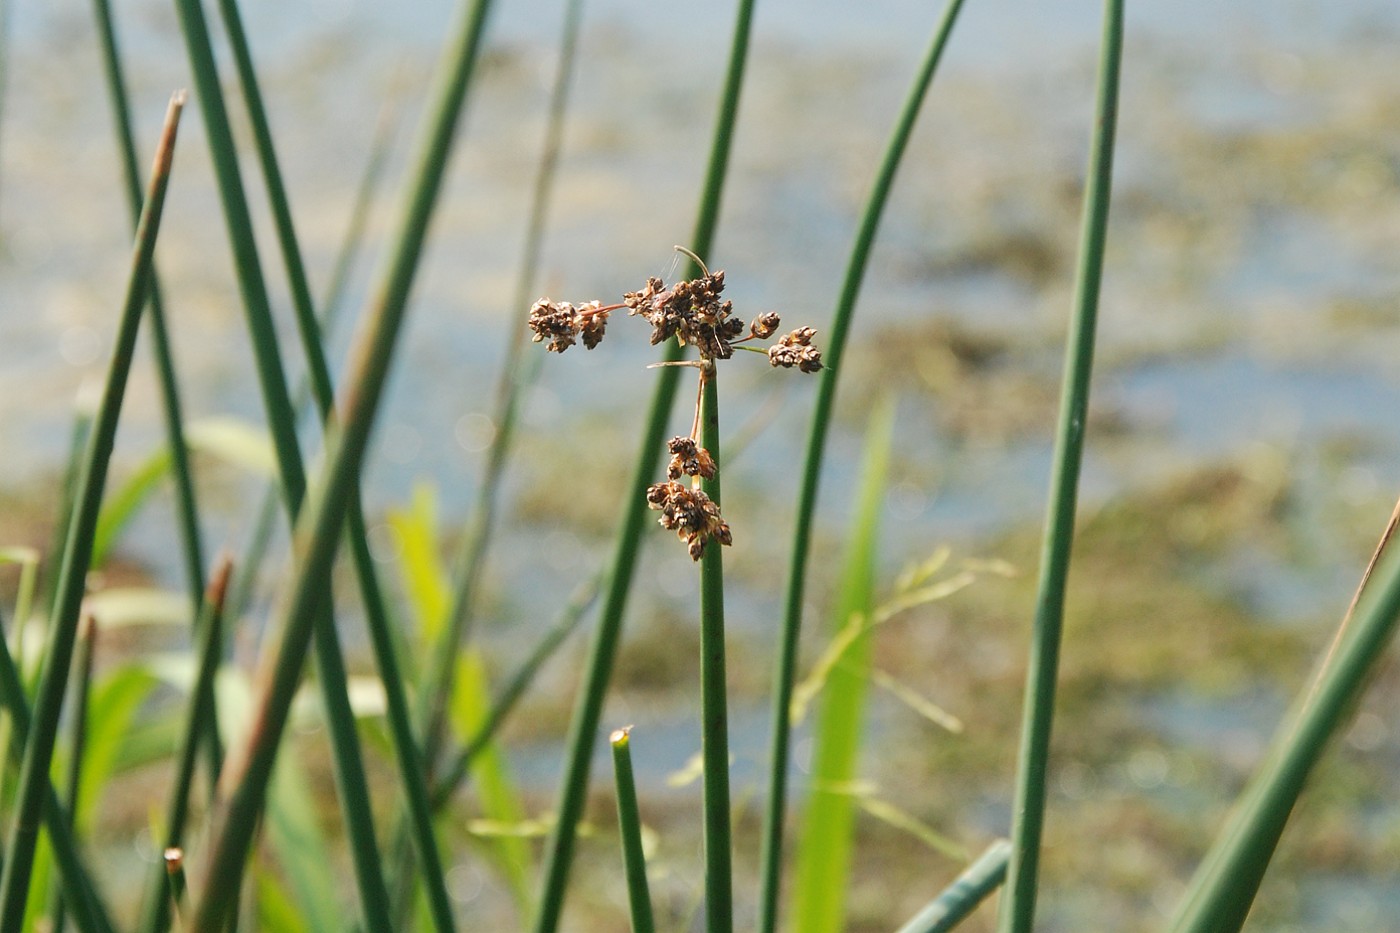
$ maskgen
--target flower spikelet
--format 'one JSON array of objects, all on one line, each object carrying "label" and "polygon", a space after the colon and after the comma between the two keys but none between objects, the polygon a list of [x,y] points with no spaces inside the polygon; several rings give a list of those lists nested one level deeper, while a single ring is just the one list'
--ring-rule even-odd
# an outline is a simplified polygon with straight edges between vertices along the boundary
[{"label": "flower spikelet", "polygon": [[790,368],[796,366],[801,372],[812,373],[819,371],[822,367],[820,351],[809,343],[817,331],[809,327],[801,327],[780,338],[779,342],[768,349],[770,364],[775,367]]},{"label": "flower spikelet", "polygon": [[727,546],[733,543],[729,527],[720,514],[719,508],[702,490],[692,488],[674,480],[652,485],[647,491],[647,500],[650,508],[661,511],[659,522],[665,528],[676,531],[679,537],[687,542],[688,551],[693,561],[701,560],[707,541],[714,539]]}]

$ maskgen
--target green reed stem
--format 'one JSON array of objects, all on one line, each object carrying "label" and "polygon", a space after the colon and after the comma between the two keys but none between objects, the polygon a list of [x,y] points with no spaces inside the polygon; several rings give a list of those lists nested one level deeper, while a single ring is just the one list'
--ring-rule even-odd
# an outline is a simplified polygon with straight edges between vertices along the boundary
[{"label": "green reed stem", "polygon": [[[64,471],[59,506],[47,553],[46,561],[59,560],[65,551],[78,489],[84,455],[92,427],[94,413],[87,409],[87,400],[80,397],[72,428]],[[45,568],[44,598],[46,606],[51,608],[57,600],[59,577],[56,566],[50,565]],[[27,615],[18,617],[16,621],[22,632],[29,619]],[[17,647],[23,648],[22,639],[17,639]]]},{"label": "green reed stem", "polygon": [[[701,556],[700,607],[703,792],[703,825],[707,930],[711,933],[731,933],[733,924],[729,781],[729,757],[722,550],[718,541],[710,541]],[[703,490],[718,507],[721,503],[719,416],[717,382],[713,361],[707,361],[702,387],[701,446],[710,453],[718,466],[714,476],[702,482]]]},{"label": "green reed stem", "polygon": [[88,444],[73,515],[60,570],[57,597],[51,613],[49,638],[22,765],[0,883],[0,933],[15,933],[23,927],[26,900],[40,824],[50,790],[49,771],[68,678],[99,510],[142,310],[148,296],[152,259],[171,166],[176,129],[184,97],[176,94],[169,105],[144,209],[137,230],[131,269],[106,384]]},{"label": "green reed stem", "polygon": [[468,87],[478,57],[489,0],[478,0],[466,7],[454,39],[445,52],[445,66],[431,92],[426,129],[418,147],[408,195],[372,304],[373,313],[352,357],[345,414],[339,433],[331,431],[323,477],[298,524],[295,539],[298,572],[279,616],[281,640],[255,710],[254,727],[235,767],[228,768],[236,785],[229,798],[226,817],[213,838],[205,897],[199,903],[190,929],[212,933],[220,929],[236,893],[257,815],[261,811],[276,752],[299,678],[301,656],[310,637],[310,615],[324,586],[357,482],[373,420],[384,385]]},{"label": "green reed stem", "polygon": [[[76,815],[78,811],[83,759],[86,749],[90,699],[97,635],[96,619],[87,614],[82,621],[74,664],[77,672],[77,688],[74,700],[74,714],[70,729],[71,733],[69,757],[65,785],[65,804],[69,813]],[[62,933],[66,929],[65,896],[62,878],[52,891],[50,921],[52,933]]]},{"label": "green reed stem", "polygon": [[1029,933],[1033,925],[1048,773],[1048,763],[1067,578],[1070,566],[1078,483],[1084,440],[1111,188],[1122,40],[1123,0],[1106,0],[1094,128],[1085,193],[1073,316],[1068,337],[1049,503],[1030,651],[1012,829],[1013,851],[998,918],[1001,933]]},{"label": "green reed stem", "polygon": [[[380,187],[392,140],[393,124],[387,106],[381,117],[369,158],[357,189],[346,229],[337,254],[318,324],[321,333],[327,337],[341,316],[350,270],[365,238],[370,207]],[[268,484],[258,507],[255,520],[226,604],[229,618],[239,618],[251,598],[255,583],[274,530],[279,502],[279,490],[275,481]],[[303,375],[296,389],[292,404],[294,412],[301,414],[313,401],[309,376]]]},{"label": "green reed stem", "polygon": [[[197,628],[196,656],[198,663],[188,702],[185,726],[176,758],[176,770],[167,806],[163,851],[183,848],[185,831],[198,747],[206,739],[203,724],[213,712],[214,681],[222,654],[222,623],[228,584],[233,568],[231,559],[223,555],[215,568],[203,599]],[[169,927],[172,902],[170,891],[170,873],[163,861],[153,868],[140,930],[156,933]],[[211,760],[222,761],[222,749],[214,748]]]},{"label": "green reed stem", "polygon": [[[433,833],[427,784],[417,741],[413,737],[408,703],[390,629],[389,616],[368,544],[368,529],[358,492],[351,499],[347,530],[352,559],[365,609],[372,647],[385,692],[387,717],[408,807],[414,845],[419,858],[435,928],[445,931],[454,929],[453,909],[446,887],[446,875]],[[267,188],[279,242],[290,285],[296,319],[311,386],[324,429],[334,417],[334,391],[287,194],[243,25],[235,1],[221,0],[219,5],[235,60]]]},{"label": "green reed stem", "polygon": [[[286,508],[293,522],[301,507],[306,489],[304,468],[296,436],[296,426],[238,164],[237,155],[213,55],[207,24],[198,0],[176,0],[181,23],[200,100],[239,281]],[[332,751],[334,775],[366,923],[373,932],[392,929],[368,791],[353,711],[348,697],[344,664],[334,620],[329,577],[325,578],[323,597],[316,606],[313,644]]]},{"label": "green reed stem", "polygon": [[944,933],[953,929],[970,915],[976,907],[1003,883],[1012,848],[1009,841],[999,838],[947,888],[899,929],[896,933]]},{"label": "green reed stem", "polygon": [[[149,321],[175,489],[176,515],[182,546],[181,550],[193,613],[197,613],[205,587],[203,546],[201,542],[199,515],[188,450],[184,436],[182,407],[159,277],[153,271],[150,289]],[[132,125],[129,97],[111,13],[109,0],[94,0],[94,11],[97,22],[105,75],[132,222],[138,221],[142,207],[142,184]]]},{"label": "green reed stem", "polygon": [[443,808],[469,775],[471,766],[478,754],[488,746],[534,680],[539,670],[576,629],[597,597],[603,577],[601,572],[575,592],[558,619],[506,683],[480,726],[445,770],[445,774],[434,789],[432,800],[434,811]]},{"label": "green reed stem", "polygon": [[[84,866],[75,841],[70,814],[51,785],[47,788],[44,812],[45,827],[59,868],[68,909],[72,914],[78,927],[85,933],[111,933],[114,929],[88,872]],[[31,727],[30,711],[19,672],[4,638],[0,637],[0,701],[10,718],[9,738],[11,755],[16,761],[21,760]]]},{"label": "green reed stem", "polygon": [[791,706],[796,674],[809,553],[823,459],[846,341],[878,229],[914,126],[964,0],[949,0],[893,129],[858,226],[823,356],[825,365],[814,406],[796,514],[781,639],[775,664],[767,809],[765,809],[760,870],[759,931],[773,933],[777,929],[783,856],[783,836],[787,807],[787,780],[790,756]]},{"label": "green reed stem", "polygon": [[431,772],[435,767],[444,742],[447,713],[453,693],[457,656],[469,637],[489,544],[496,522],[502,481],[517,426],[519,401],[525,388],[533,383],[541,365],[538,354],[525,363],[522,358],[528,329],[524,326],[538,270],[560,153],[570,91],[573,83],[582,18],[582,0],[568,0],[561,34],[559,58],[550,94],[544,142],[533,182],[528,220],[518,275],[509,309],[506,353],[495,390],[495,434],[491,442],[473,513],[453,570],[453,592],[443,631],[434,654],[435,663],[421,695],[427,698],[425,754]]},{"label": "green reed stem", "polygon": [[630,726],[613,732],[610,737],[614,766],[620,838],[622,844],[633,933],[652,933],[655,927],[646,871],[646,862],[642,843],[640,818],[630,752]]},{"label": "green reed stem", "polygon": [[1400,553],[1383,555],[1376,576],[1366,585],[1346,631],[1278,731],[1263,762],[1195,876],[1170,929],[1176,933],[1222,933],[1242,928],[1285,826],[1309,776],[1336,731],[1343,726],[1395,634],[1400,614]]},{"label": "green reed stem", "polygon": [[[567,739],[567,756],[556,825],[548,846],[543,887],[535,933],[552,933],[559,925],[577,831],[588,787],[590,766],[601,710],[612,671],[631,582],[639,552],[639,539],[647,517],[645,494],[660,464],[664,437],[677,386],[677,367],[661,367],[626,496],[611,566],[609,584]],[[739,0],[731,49],[691,249],[703,258],[711,249],[718,220],[748,50],[754,0]],[[666,361],[680,360],[684,350],[674,343],[667,344]],[[692,262],[687,277],[695,277],[700,271]]]}]

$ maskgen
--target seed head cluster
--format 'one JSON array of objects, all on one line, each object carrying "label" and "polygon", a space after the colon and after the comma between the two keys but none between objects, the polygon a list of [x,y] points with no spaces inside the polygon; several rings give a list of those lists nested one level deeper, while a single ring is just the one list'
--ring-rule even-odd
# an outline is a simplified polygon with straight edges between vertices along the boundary
[{"label": "seed head cluster", "polygon": [[[725,286],[723,269],[711,272],[692,254],[704,273],[697,278],[666,285],[661,278],[649,277],[641,290],[626,293],[620,303],[604,306],[598,300],[579,305],[542,299],[531,307],[528,325],[536,342],[548,341],[546,351],[561,353],[581,340],[588,350],[601,343],[610,312],[624,308],[652,325],[651,344],[657,345],[674,336],[681,346],[695,345],[701,360],[670,365],[692,365],[700,369],[700,390],[691,435],[674,437],[667,443],[670,456],[666,481],[652,485],[645,494],[650,508],[661,511],[660,524],[685,540],[691,559],[699,561],[710,539],[730,546],[733,537],[716,504],[700,487],[701,480],[714,478],[718,469],[714,456],[697,442],[700,401],[707,378],[713,377],[715,360],[732,358],[736,347],[764,351],[742,345],[751,340],[767,340],[777,333],[781,320],[776,312],[759,313],[748,325],[733,315],[732,301],[720,298]],[[799,327],[765,350],[772,366],[813,373],[822,369],[821,351],[810,343],[816,331],[809,327]]]}]

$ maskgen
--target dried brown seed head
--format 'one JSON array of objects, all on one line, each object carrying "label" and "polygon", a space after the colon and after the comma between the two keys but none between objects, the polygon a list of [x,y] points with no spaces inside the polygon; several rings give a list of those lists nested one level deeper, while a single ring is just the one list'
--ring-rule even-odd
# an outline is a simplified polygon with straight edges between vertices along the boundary
[{"label": "dried brown seed head", "polygon": [[668,443],[668,449],[672,456],[668,466],[668,475],[673,481],[683,475],[711,478],[715,475],[716,465],[712,455],[706,450],[700,447],[692,437],[679,436],[671,439]]},{"label": "dried brown seed head", "polygon": [[749,330],[752,337],[758,339],[766,339],[774,334],[780,324],[780,316],[775,312],[765,312],[760,314],[751,322]]},{"label": "dried brown seed head", "polygon": [[702,490],[690,488],[684,484],[672,480],[667,482],[655,484],[647,490],[647,499],[650,507],[661,511],[660,524],[667,529],[676,531],[679,538],[687,542],[688,551],[693,560],[700,560],[707,541],[713,538],[725,545],[733,543],[729,527],[720,514],[719,508]]},{"label": "dried brown seed head", "polygon": [[801,372],[812,373],[821,370],[822,364],[820,351],[809,343],[817,331],[809,327],[801,327],[781,337],[779,342],[768,349],[770,364],[775,367],[790,368],[796,366]]},{"label": "dried brown seed head", "polygon": [[533,342],[539,342],[549,339],[547,351],[561,353],[574,344],[578,331],[575,309],[571,303],[565,302],[555,303],[546,298],[538,301],[531,307],[528,325],[534,333]]}]

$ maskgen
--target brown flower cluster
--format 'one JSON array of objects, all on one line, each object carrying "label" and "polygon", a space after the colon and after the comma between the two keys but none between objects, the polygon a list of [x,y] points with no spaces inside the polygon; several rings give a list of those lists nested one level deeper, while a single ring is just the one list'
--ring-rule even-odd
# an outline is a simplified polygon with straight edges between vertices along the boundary
[{"label": "brown flower cluster", "polygon": [[815,334],[815,330],[809,327],[801,327],[784,336],[767,351],[771,365],[775,367],[791,368],[795,366],[802,372],[810,373],[819,371],[822,367],[820,351],[809,343]]},{"label": "brown flower cluster", "polygon": [[706,273],[697,279],[678,282],[667,288],[660,278],[650,277],[642,291],[624,294],[623,302],[633,314],[640,316],[654,327],[650,342],[655,346],[674,335],[682,346],[694,345],[703,359],[729,359],[733,353],[732,343],[744,330],[744,321],[732,316],[732,301],[719,299],[724,287],[724,271],[719,270],[712,274]]},{"label": "brown flower cluster", "polygon": [[548,339],[547,351],[562,353],[580,337],[587,349],[594,349],[603,338],[609,312],[618,306],[603,308],[599,301],[593,301],[575,308],[569,301],[556,303],[545,297],[536,303],[530,310],[528,325],[534,333],[533,342],[541,342]]},{"label": "brown flower cluster", "polygon": [[662,512],[659,522],[664,528],[676,531],[679,538],[686,541],[691,559],[697,561],[701,559],[707,542],[713,538],[726,546],[733,544],[730,528],[720,515],[719,507],[699,488],[692,488],[674,479],[650,486],[647,491],[648,506]]},{"label": "brown flower cluster", "polygon": [[[703,275],[667,286],[659,277],[649,277],[641,290],[625,294],[621,303],[604,306],[598,300],[579,305],[542,299],[530,309],[529,324],[535,342],[549,341],[546,350],[561,353],[580,340],[591,350],[602,340],[610,312],[624,307],[653,326],[651,342],[654,346],[674,336],[681,345],[695,345],[701,360],[657,365],[688,365],[700,368],[700,390],[690,436],[674,437],[667,443],[670,454],[666,481],[652,485],[647,492],[648,506],[661,512],[660,524],[686,541],[691,558],[699,560],[709,540],[731,545],[731,533],[715,502],[700,488],[700,480],[714,478],[718,467],[712,454],[697,443],[701,400],[707,379],[713,376],[713,360],[732,358],[735,348],[765,352],[757,347],[741,346],[749,341],[767,340],[777,333],[781,320],[776,312],[759,313],[748,325],[734,315],[732,302],[721,297],[725,285],[723,269],[711,273],[693,252],[677,247],[697,262]],[[804,326],[787,334],[766,350],[771,365],[811,373],[822,369],[821,353],[811,342],[816,330]],[[690,477],[688,486],[680,479]]]}]

